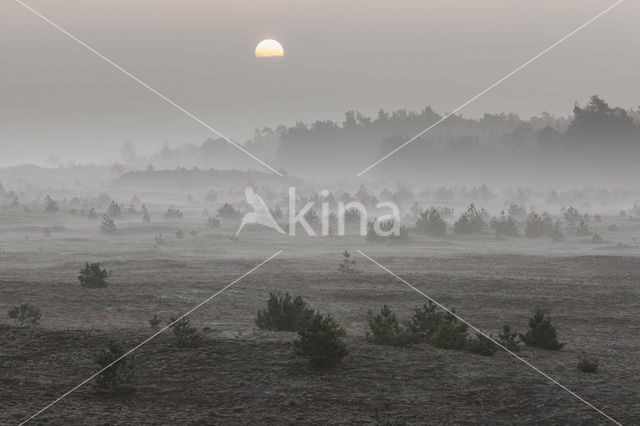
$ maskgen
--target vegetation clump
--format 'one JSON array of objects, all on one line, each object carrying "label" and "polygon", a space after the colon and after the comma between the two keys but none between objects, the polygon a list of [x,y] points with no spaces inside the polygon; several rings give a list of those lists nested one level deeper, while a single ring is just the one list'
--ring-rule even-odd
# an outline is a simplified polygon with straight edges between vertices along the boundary
[{"label": "vegetation clump", "polygon": [[497,351],[497,347],[492,338],[487,337],[480,333],[476,333],[475,337],[468,340],[467,343],[467,349],[472,353],[479,354],[485,356],[491,356]]},{"label": "vegetation clump", "polygon": [[412,316],[408,326],[412,333],[417,336],[418,339],[425,341],[429,341],[444,319],[444,313],[437,310],[437,306],[431,301],[414,311],[414,315]]},{"label": "vegetation clump", "polygon": [[179,219],[183,217],[183,213],[177,208],[172,207],[174,206],[170,206],[164,214],[164,218],[168,220],[171,219]]},{"label": "vegetation clump", "polygon": [[458,323],[458,319],[451,312],[445,312],[439,325],[429,340],[430,343],[437,347],[445,349],[461,349],[465,348],[468,339],[467,330],[467,325],[463,323]]},{"label": "vegetation clump", "polygon": [[155,314],[154,315],[150,320],[149,318],[149,323],[151,327],[152,328],[156,328],[161,324],[162,320]]},{"label": "vegetation clump", "polygon": [[343,338],[346,334],[343,328],[338,325],[330,315],[324,316],[317,312],[298,330],[298,338],[294,343],[294,354],[308,359],[312,366],[319,368],[328,368],[333,366],[340,362],[349,353]]},{"label": "vegetation clump", "polygon": [[511,215],[505,216],[504,212],[501,212],[500,218],[492,218],[490,225],[491,229],[495,231],[499,235],[514,236],[518,236],[519,232],[515,221]]},{"label": "vegetation clump", "polygon": [[169,321],[170,327],[174,334],[174,343],[179,347],[196,347],[201,343],[204,337],[198,332],[197,328],[190,325],[190,320],[185,317],[183,317],[178,320],[172,317]]},{"label": "vegetation clump", "polygon": [[541,309],[535,309],[529,320],[529,330],[524,334],[520,334],[520,337],[525,344],[529,346],[552,350],[558,350],[562,348],[564,344],[559,342],[557,338],[557,332],[554,326],[552,325],[550,316]]},{"label": "vegetation clump", "polygon": [[8,313],[8,317],[18,322],[21,326],[25,324],[37,324],[41,318],[41,314],[40,309],[33,305],[29,303],[21,303],[20,305],[14,306],[9,309]]},{"label": "vegetation clump", "polygon": [[234,219],[238,218],[243,214],[237,210],[230,204],[226,203],[218,209],[217,212],[218,217],[222,218],[223,219]]},{"label": "vegetation clump", "polygon": [[109,206],[108,205],[107,211],[107,215],[112,218],[119,217],[122,215],[122,207],[114,201],[113,200]]},{"label": "vegetation clump", "polygon": [[113,235],[117,233],[117,229],[115,224],[112,218],[108,215],[104,215],[100,226],[102,233],[109,235]]},{"label": "vegetation clump", "polygon": [[417,219],[416,223],[416,227],[419,231],[432,236],[444,236],[446,233],[447,225],[442,216],[440,212],[437,208],[432,207],[428,210],[420,213],[420,218]]},{"label": "vegetation clump", "polygon": [[467,210],[458,220],[454,225],[454,232],[457,234],[467,234],[479,232],[486,228],[486,224],[482,216],[481,212],[477,210],[473,203],[471,204]]},{"label": "vegetation clump", "polygon": [[84,267],[80,271],[78,278],[82,287],[95,288],[107,287],[107,282],[106,280],[109,274],[109,272],[105,269],[101,269],[101,263],[86,263]]},{"label": "vegetation clump", "polygon": [[510,325],[504,324],[502,331],[498,335],[497,341],[503,346],[507,349],[513,352],[519,352],[519,347],[520,340],[519,333],[516,331],[511,329]]},{"label": "vegetation clump", "polygon": [[352,258],[350,253],[346,249],[342,254],[343,258],[338,265],[338,270],[342,273],[350,275],[356,275],[361,273],[361,270],[357,269],[356,265],[356,261]]},{"label": "vegetation clump", "polygon": [[544,236],[549,235],[552,224],[551,218],[549,217],[538,215],[535,211],[530,213],[526,221],[525,234],[528,238],[538,238]]},{"label": "vegetation clump", "polygon": [[98,352],[94,356],[94,361],[98,366],[98,373],[93,384],[93,388],[98,394],[108,396],[125,396],[133,394],[136,389],[129,383],[134,376],[134,369],[133,364],[129,358],[124,356],[125,352],[120,345],[110,340],[108,347]]},{"label": "vegetation clump", "polygon": [[297,331],[302,327],[313,317],[313,310],[307,307],[303,299],[298,295],[294,300],[288,292],[283,297],[279,297],[271,293],[267,305],[267,310],[258,312],[256,319],[256,324],[260,329],[276,331]]},{"label": "vegetation clump", "polygon": [[54,200],[48,195],[45,198],[45,212],[48,213],[55,213],[59,211],[59,206],[58,202]]},{"label": "vegetation clump", "polygon": [[577,364],[577,368],[581,371],[589,373],[593,373],[596,372],[599,366],[599,361],[594,359],[590,359],[585,356],[580,359]]},{"label": "vegetation clump", "polygon": [[368,319],[369,330],[366,332],[367,340],[373,343],[378,344],[397,346],[406,345],[417,341],[417,335],[412,333],[411,329],[401,327],[396,316],[387,305],[384,305],[379,313],[375,315],[369,310]]}]

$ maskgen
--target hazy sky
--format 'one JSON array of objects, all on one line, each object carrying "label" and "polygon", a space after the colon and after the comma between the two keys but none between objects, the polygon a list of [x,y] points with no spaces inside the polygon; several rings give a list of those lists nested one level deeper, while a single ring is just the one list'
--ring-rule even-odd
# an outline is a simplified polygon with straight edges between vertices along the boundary
[{"label": "hazy sky", "polygon": [[[113,0],[108,2],[87,0],[24,0],[31,6],[233,139],[245,140],[256,127],[323,119],[341,120],[343,112],[352,108],[374,116],[378,109],[421,109],[429,104],[441,113],[451,110],[615,2],[612,0],[428,0],[365,1]],[[65,160],[104,162],[117,159],[119,146],[129,138],[143,155],[157,150],[165,143],[201,142],[212,134],[11,0],[0,2],[0,166],[26,162],[42,163],[51,153]],[[636,107],[640,102],[638,41],[640,37],[640,1],[629,0],[463,111],[472,117],[485,112],[516,112],[525,117],[547,111],[561,115],[569,115],[574,101],[585,102],[590,94],[598,94],[614,105]],[[252,56],[255,45],[263,38],[276,38],[284,44],[285,58],[279,62],[257,60]]]}]

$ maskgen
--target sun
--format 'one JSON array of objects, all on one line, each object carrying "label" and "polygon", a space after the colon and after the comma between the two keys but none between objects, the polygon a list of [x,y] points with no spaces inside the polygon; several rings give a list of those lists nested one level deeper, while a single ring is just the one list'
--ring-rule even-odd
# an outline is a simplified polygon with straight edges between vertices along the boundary
[{"label": "sun", "polygon": [[256,46],[255,51],[255,58],[265,58],[284,57],[284,50],[282,45],[278,41],[271,39],[267,39],[262,41]]}]

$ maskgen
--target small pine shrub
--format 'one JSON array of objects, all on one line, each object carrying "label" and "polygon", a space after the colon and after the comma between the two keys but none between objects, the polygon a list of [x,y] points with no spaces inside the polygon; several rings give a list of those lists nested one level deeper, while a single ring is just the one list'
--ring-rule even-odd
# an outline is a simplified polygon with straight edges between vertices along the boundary
[{"label": "small pine shrub", "polygon": [[592,235],[592,233],[588,225],[585,220],[581,220],[578,226],[575,231],[576,236],[588,236]]},{"label": "small pine shrub", "polygon": [[535,309],[529,321],[529,329],[525,334],[521,334],[520,337],[525,344],[529,346],[542,348],[552,350],[559,350],[565,345],[557,340],[557,333],[555,327],[551,325],[551,320],[550,316],[540,309]]},{"label": "small pine shrub", "polygon": [[513,352],[518,352],[520,339],[518,332],[512,331],[509,325],[505,324],[503,327],[502,332],[499,333],[497,341],[503,346],[509,350]]},{"label": "small pine shrub", "polygon": [[41,318],[41,314],[40,309],[33,305],[29,303],[21,303],[20,305],[14,306],[9,309],[8,313],[8,317],[18,322],[21,326],[25,324],[37,324]]},{"label": "small pine shrub", "polygon": [[589,373],[595,373],[599,366],[599,361],[594,359],[593,360],[586,357],[582,357],[578,362],[577,364],[577,368],[581,371]]},{"label": "small pine shrub", "polygon": [[384,305],[379,314],[374,315],[369,310],[368,319],[369,330],[366,332],[367,340],[373,343],[377,344],[399,346],[406,345],[417,341],[416,335],[412,333],[410,329],[406,329],[401,327],[396,316],[387,305]]},{"label": "small pine shrub", "polygon": [[556,242],[560,241],[564,237],[562,233],[560,220],[558,219],[554,224],[550,231],[550,236],[554,242]]},{"label": "small pine shrub", "polygon": [[115,223],[112,218],[108,215],[104,215],[100,226],[101,232],[108,235],[113,235],[117,233],[117,229]]},{"label": "small pine shrub", "polygon": [[498,235],[517,236],[519,235],[517,225],[515,221],[511,215],[507,216],[502,211],[500,218],[492,218],[490,226]]},{"label": "small pine shrub", "polygon": [[535,212],[531,212],[528,217],[525,228],[525,235],[529,238],[537,238],[550,235],[553,228],[553,222],[550,216],[546,212],[541,216]]},{"label": "small pine shrub", "polygon": [[95,288],[107,287],[107,282],[106,280],[109,274],[109,272],[105,269],[101,269],[101,263],[86,263],[84,267],[80,271],[78,278],[82,287]]},{"label": "small pine shrub", "polygon": [[446,222],[442,218],[440,211],[433,207],[426,211],[420,213],[420,218],[416,222],[416,229],[429,235],[434,236],[443,236],[446,234],[447,226]]},{"label": "small pine shrub", "polygon": [[98,371],[105,369],[97,375],[93,384],[94,389],[98,394],[103,395],[115,396],[117,395],[124,396],[133,394],[136,388],[129,384],[134,375],[134,369],[133,364],[128,357],[122,358],[125,353],[120,345],[110,340],[108,348],[102,350],[94,355],[94,361],[98,366]]},{"label": "small pine shrub", "polygon": [[174,343],[179,347],[196,347],[203,341],[203,335],[198,332],[197,328],[190,325],[190,320],[185,317],[178,320],[171,318],[169,322],[171,328],[174,334]]},{"label": "small pine shrub", "polygon": [[603,237],[599,234],[598,233],[594,233],[592,238],[592,242],[595,243],[601,243],[604,241]]},{"label": "small pine shrub", "polygon": [[287,293],[282,297],[278,297],[274,294],[270,294],[270,297],[267,303],[267,310],[258,312],[256,319],[256,324],[260,329],[276,331],[298,331],[307,322],[313,317],[313,310],[307,307],[303,299],[299,295],[294,299]]},{"label": "small pine shrub", "polygon": [[107,215],[112,218],[119,217],[122,215],[122,209],[120,205],[113,201],[112,201],[110,205],[108,206],[107,211]]},{"label": "small pine shrub", "polygon": [[234,219],[238,218],[243,215],[242,214],[242,213],[235,209],[231,204],[227,203],[226,203],[218,209],[217,212],[218,217],[225,219]]},{"label": "small pine shrub", "polygon": [[349,353],[346,345],[342,339],[345,335],[344,329],[340,327],[330,315],[324,316],[317,312],[298,330],[298,338],[294,343],[294,353],[298,356],[303,357],[308,359],[312,366],[320,368],[328,368],[337,364]]},{"label": "small pine shrub", "polygon": [[351,258],[351,254],[346,250],[342,253],[343,258],[340,262],[338,266],[338,270],[344,274],[355,275],[359,274],[362,272],[356,268],[356,261]]},{"label": "small pine shrub", "polygon": [[48,213],[55,213],[59,211],[59,207],[58,202],[54,200],[48,195],[45,198],[45,212]]},{"label": "small pine shrub", "polygon": [[164,214],[164,218],[168,220],[171,219],[179,219],[183,217],[183,213],[177,208],[172,207],[174,206],[170,206]]},{"label": "small pine shrub", "polygon": [[184,231],[183,231],[180,229],[179,229],[175,231],[175,237],[178,239],[183,239],[184,237]]},{"label": "small pine shrub", "polygon": [[424,304],[421,308],[416,309],[414,315],[412,316],[408,326],[412,333],[417,336],[421,340],[428,341],[433,335],[443,321],[445,317],[443,312],[437,310],[437,306],[429,300],[428,304]]},{"label": "small pine shrub", "polygon": [[429,340],[430,343],[437,347],[445,349],[462,349],[466,346],[468,338],[467,331],[467,326],[463,323],[458,324],[456,317],[449,313],[445,313],[444,318]]},{"label": "small pine shrub", "polygon": [[485,356],[491,356],[497,351],[497,346],[491,339],[480,333],[476,333],[475,337],[468,340],[467,343],[467,349],[472,353],[479,354]]},{"label": "small pine shrub", "polygon": [[158,316],[154,314],[154,315],[150,320],[149,318],[149,323],[152,328],[156,328],[160,325],[162,321]]},{"label": "small pine shrub", "polygon": [[143,223],[150,223],[151,221],[151,217],[146,206],[144,204],[142,207],[142,217]]},{"label": "small pine shrub", "polygon": [[477,210],[473,203],[471,204],[467,210],[458,220],[454,225],[454,232],[457,234],[466,234],[475,233],[481,231],[486,228],[486,224],[482,216],[481,212]]},{"label": "small pine shrub", "polygon": [[218,228],[220,225],[220,219],[216,217],[208,217],[207,220],[207,226],[211,228]]}]

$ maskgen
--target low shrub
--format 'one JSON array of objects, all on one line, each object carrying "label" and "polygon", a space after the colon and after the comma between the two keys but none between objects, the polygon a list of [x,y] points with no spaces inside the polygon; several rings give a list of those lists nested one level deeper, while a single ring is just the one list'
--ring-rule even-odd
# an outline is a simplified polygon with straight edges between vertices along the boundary
[{"label": "low shrub", "polygon": [[109,206],[108,205],[107,211],[107,215],[113,218],[122,216],[122,207],[114,201],[113,200]]},{"label": "low shrub", "polygon": [[171,219],[179,219],[183,217],[183,214],[179,208],[176,208],[172,206],[170,206],[164,214],[164,218],[168,220]]},{"label": "low shrub", "polygon": [[108,286],[106,280],[109,274],[109,272],[105,269],[101,269],[101,263],[86,263],[84,267],[80,271],[78,278],[82,287],[95,288],[100,288]]},{"label": "low shrub", "polygon": [[58,202],[54,200],[48,195],[45,198],[45,212],[48,213],[55,213],[59,211],[59,206]]},{"label": "low shrub", "polygon": [[430,343],[437,347],[445,349],[462,349],[466,346],[468,337],[466,324],[462,323],[458,324],[457,318],[449,312],[444,314],[444,318],[429,340]]},{"label": "low shrub", "polygon": [[559,350],[565,345],[557,340],[557,333],[555,328],[551,323],[551,317],[541,309],[535,309],[529,321],[529,330],[524,334],[520,334],[520,337],[525,344],[529,346],[542,348],[552,350]]},{"label": "low shrub", "polygon": [[500,218],[493,218],[491,221],[490,226],[497,234],[501,235],[514,236],[518,236],[519,234],[516,222],[511,215],[505,216],[504,212],[502,212]]},{"label": "low shrub", "polygon": [[117,229],[115,223],[112,218],[108,215],[104,215],[102,219],[102,221],[100,225],[101,232],[108,235],[113,235],[117,233]]},{"label": "low shrub", "polygon": [[554,226],[553,221],[548,213],[543,213],[542,216],[539,215],[535,212],[531,212],[528,217],[525,228],[525,235],[529,238],[537,238],[545,236],[550,236],[552,232]]},{"label": "low shrub", "polygon": [[592,233],[588,225],[585,220],[581,220],[578,226],[575,231],[576,236],[588,236],[592,235]]},{"label": "low shrub", "polygon": [[227,203],[226,203],[218,209],[217,212],[218,217],[225,219],[234,219],[238,218],[242,216],[242,213],[235,209],[231,204]]},{"label": "low shrub", "polygon": [[593,360],[586,357],[582,357],[578,362],[577,364],[577,368],[581,371],[589,373],[595,373],[599,366],[599,361],[594,359]]},{"label": "low shrub", "polygon": [[150,320],[149,318],[149,323],[152,328],[156,328],[160,325],[162,321],[158,316],[154,314],[154,315]]},{"label": "low shrub", "polygon": [[343,258],[340,262],[338,266],[338,270],[343,273],[351,275],[356,275],[362,272],[356,268],[356,260],[352,259],[350,254],[346,249],[342,254]]},{"label": "low shrub", "polygon": [[416,229],[429,235],[436,236],[445,236],[447,229],[447,224],[442,218],[440,211],[433,207],[428,210],[420,213],[420,218],[417,219],[416,224]]},{"label": "low shrub", "polygon": [[367,340],[373,343],[387,345],[400,346],[416,342],[418,337],[408,329],[401,327],[396,316],[387,305],[384,305],[379,314],[374,315],[369,310],[368,319],[369,330],[366,332]]},{"label": "low shrub", "polygon": [[475,233],[481,231],[486,228],[486,224],[482,216],[481,212],[477,210],[473,203],[471,204],[467,210],[458,220],[454,225],[454,232],[457,234],[466,234]]},{"label": "low shrub", "polygon": [[94,361],[98,366],[99,375],[98,373],[93,384],[94,389],[98,394],[114,396],[116,395],[125,396],[133,394],[136,389],[129,383],[134,376],[134,369],[132,361],[127,357],[123,357],[125,353],[120,345],[110,340],[108,347],[99,352],[94,355]]},{"label": "low shrub", "polygon": [[433,335],[440,325],[444,320],[444,313],[437,310],[437,306],[430,301],[429,302],[416,310],[409,323],[408,326],[412,333],[417,336],[417,338],[424,341],[428,341]]},{"label": "low shrub", "polygon": [[468,340],[467,343],[467,349],[472,353],[479,354],[485,356],[491,356],[495,353],[497,349],[497,345],[491,339],[480,333],[476,333],[475,337]]},{"label": "low shrub", "polygon": [[349,353],[346,345],[342,339],[346,334],[343,328],[340,327],[330,315],[324,316],[317,312],[298,330],[298,339],[293,343],[295,355],[308,359],[312,366],[320,368],[328,368],[337,364]]},{"label": "low shrub", "polygon": [[261,329],[276,331],[297,331],[307,322],[313,317],[313,310],[307,307],[303,299],[299,295],[294,299],[287,293],[282,297],[278,297],[274,294],[270,294],[266,311],[259,311],[256,318],[256,325]]},{"label": "low shrub", "polygon": [[18,322],[21,326],[25,324],[37,324],[41,318],[41,314],[40,309],[33,305],[29,303],[21,303],[20,305],[14,306],[9,309],[8,313],[8,317]]},{"label": "low shrub", "polygon": [[203,335],[198,332],[197,328],[190,325],[190,320],[185,317],[178,320],[171,318],[169,322],[170,326],[174,334],[174,343],[179,347],[194,347],[199,345],[203,339]]},{"label": "low shrub", "polygon": [[518,352],[519,350],[520,337],[517,331],[512,331],[510,325],[504,324],[502,331],[498,335],[497,341],[503,346],[507,349],[513,352]]}]

